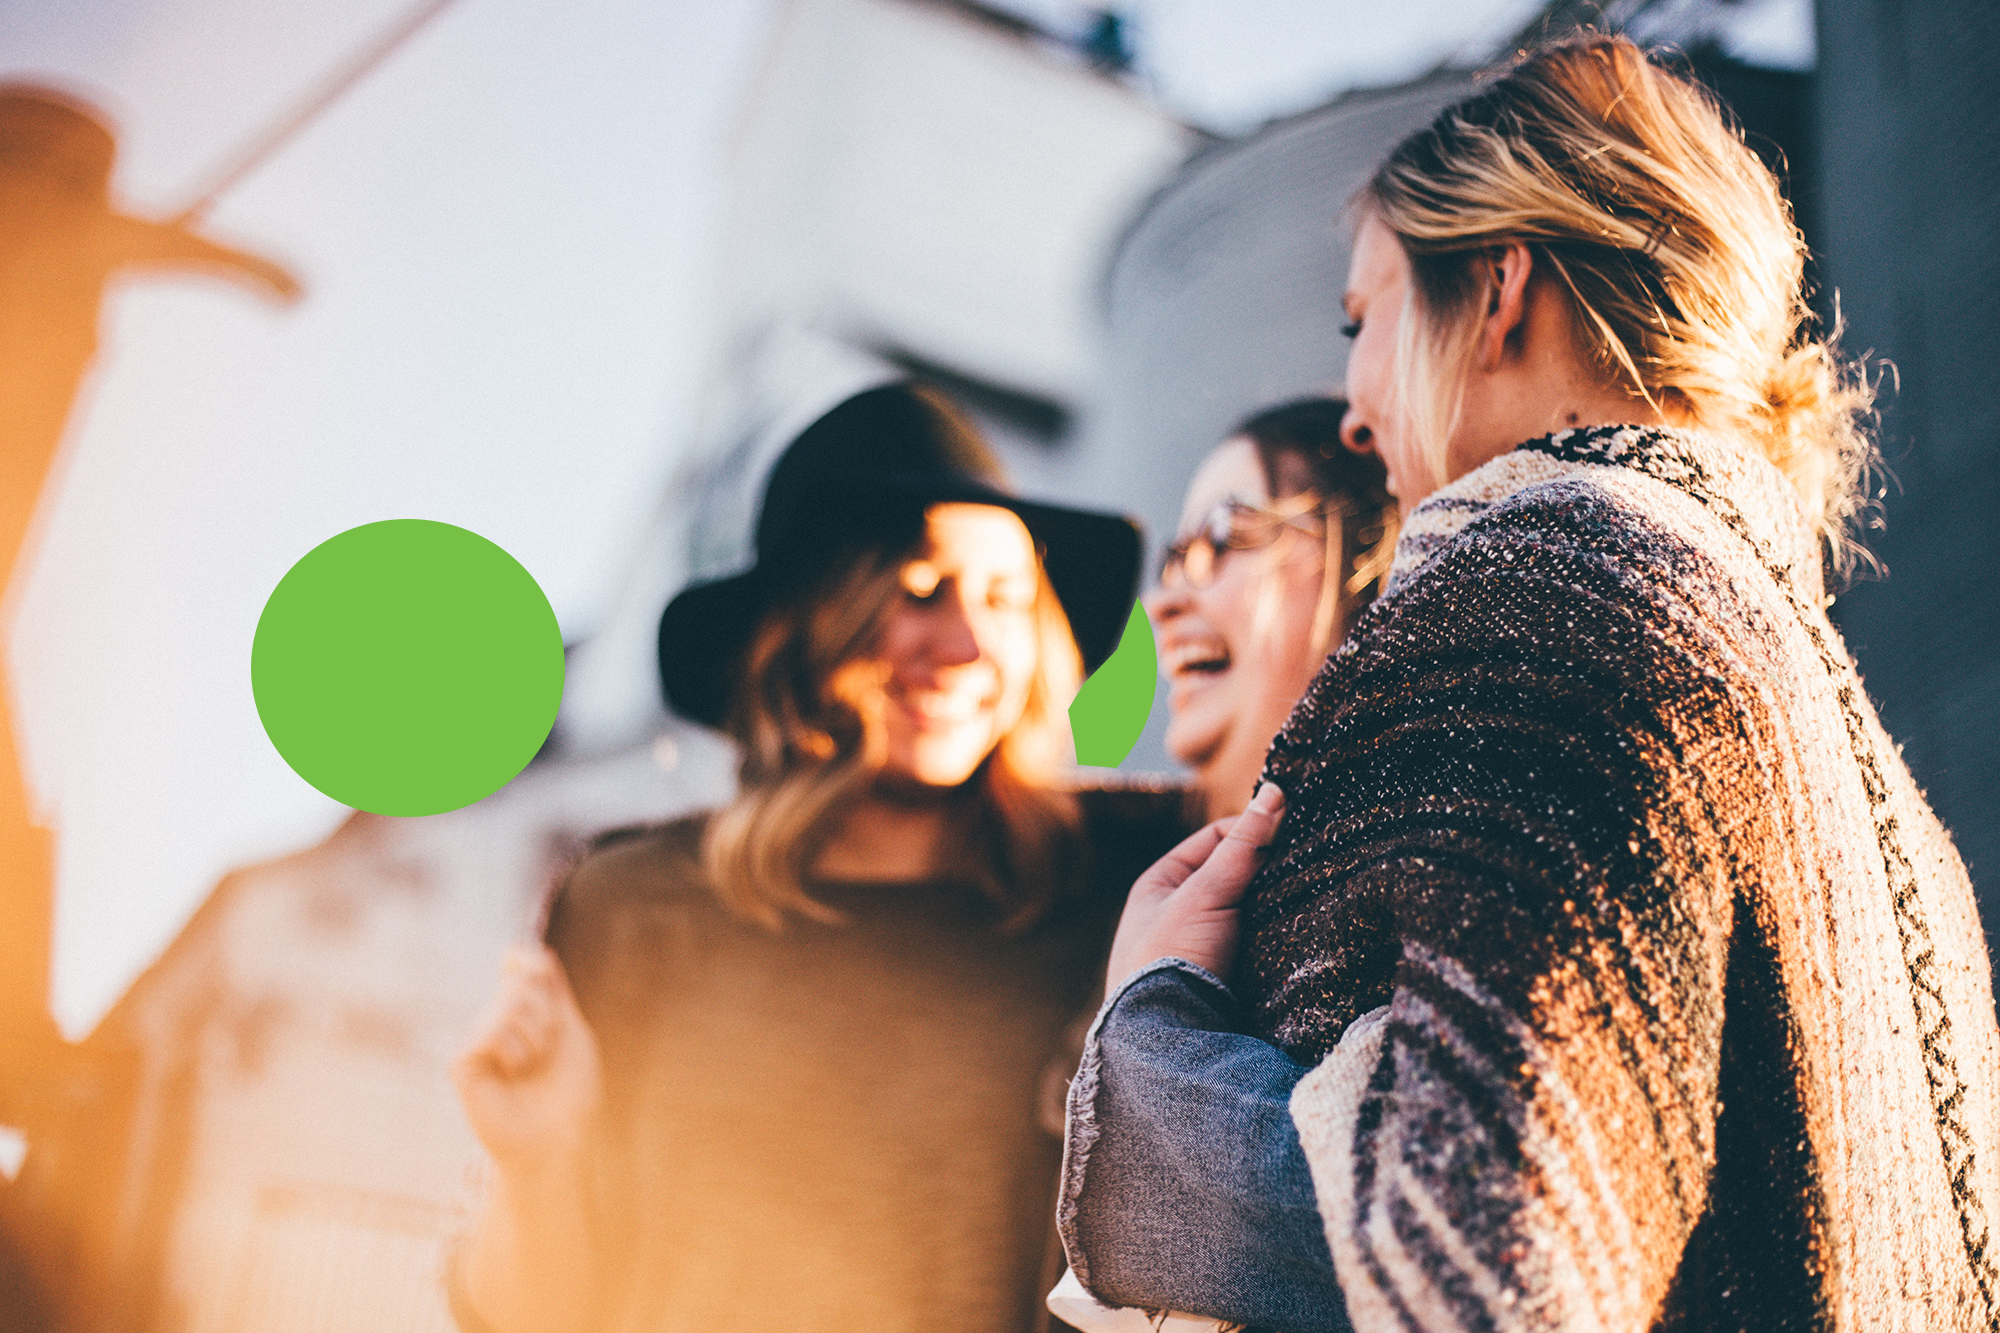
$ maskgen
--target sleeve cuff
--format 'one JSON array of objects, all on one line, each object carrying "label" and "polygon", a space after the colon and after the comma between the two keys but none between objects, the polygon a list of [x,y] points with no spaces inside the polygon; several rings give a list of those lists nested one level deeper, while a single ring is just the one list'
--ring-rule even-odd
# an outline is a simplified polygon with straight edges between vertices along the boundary
[{"label": "sleeve cuff", "polygon": [[1107,1305],[1202,1312],[1208,1318],[1315,1333],[1347,1328],[1308,1165],[1291,1119],[1290,1096],[1306,1068],[1243,1028],[1243,1006],[1218,976],[1184,959],[1166,957],[1140,969],[1117,986],[1092,1025],[1070,1096],[1057,1227],[1079,1286]]},{"label": "sleeve cuff", "polygon": [[1162,957],[1132,973],[1111,992],[1100,1008],[1086,1038],[1086,1055],[1113,1013],[1130,997],[1137,1003],[1143,1001],[1170,1025],[1216,1031],[1238,1031],[1240,1003],[1222,979],[1199,965],[1177,957]]}]

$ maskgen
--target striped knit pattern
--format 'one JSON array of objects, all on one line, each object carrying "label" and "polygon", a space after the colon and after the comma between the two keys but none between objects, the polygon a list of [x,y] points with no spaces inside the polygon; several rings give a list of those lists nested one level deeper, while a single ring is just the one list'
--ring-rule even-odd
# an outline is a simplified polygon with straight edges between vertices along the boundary
[{"label": "striped knit pattern", "polygon": [[1527,444],[1438,492],[1410,515],[1389,586],[1277,737],[1269,769],[1291,800],[1285,827],[1248,900],[1242,988],[1266,1035],[1315,1068],[1292,1101],[1356,1329],[2000,1330],[2000,1276],[1990,1224],[2000,1217],[2000,1042],[1984,941],[1966,872],[1876,717],[1825,609],[1817,547],[1786,481],[1765,462],[1719,438],[1626,426],[1567,432]]}]

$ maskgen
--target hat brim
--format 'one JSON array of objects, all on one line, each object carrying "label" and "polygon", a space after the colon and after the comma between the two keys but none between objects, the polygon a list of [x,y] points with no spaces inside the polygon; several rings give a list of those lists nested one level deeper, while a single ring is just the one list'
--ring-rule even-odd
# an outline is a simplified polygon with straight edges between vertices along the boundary
[{"label": "hat brim", "polygon": [[[869,490],[913,504],[965,503],[991,505],[1017,514],[1036,542],[1049,582],[1069,622],[1086,674],[1095,671],[1117,648],[1136,596],[1142,549],[1141,530],[1127,517],[1025,500],[968,477],[926,475],[890,476],[874,480]],[[728,716],[750,638],[779,593],[798,581],[762,563],[741,574],[688,587],[668,604],[659,623],[658,656],[663,696],[675,714],[719,728]]]},{"label": "hat brim", "polygon": [[112,250],[122,266],[162,268],[200,268],[249,285],[280,301],[296,301],[304,292],[298,276],[283,265],[259,255],[214,240],[180,220],[159,221],[111,211],[102,216]]},{"label": "hat brim", "polygon": [[669,709],[681,716],[718,729],[725,724],[746,650],[759,622],[773,603],[771,583],[766,573],[755,568],[739,575],[689,587],[668,602],[659,625],[657,650],[662,692]]}]

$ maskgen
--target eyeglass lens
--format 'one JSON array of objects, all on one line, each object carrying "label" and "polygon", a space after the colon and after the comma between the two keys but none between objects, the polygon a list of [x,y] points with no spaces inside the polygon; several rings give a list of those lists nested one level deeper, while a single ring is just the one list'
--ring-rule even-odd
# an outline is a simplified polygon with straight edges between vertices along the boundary
[{"label": "eyeglass lens", "polygon": [[1285,526],[1319,511],[1321,499],[1308,492],[1294,498],[1292,503],[1276,509],[1265,509],[1235,501],[1224,501],[1212,509],[1198,530],[1175,542],[1166,550],[1158,578],[1161,586],[1171,588],[1184,580],[1187,587],[1198,590],[1209,586],[1218,577],[1222,561],[1231,551],[1252,549],[1269,544]]}]

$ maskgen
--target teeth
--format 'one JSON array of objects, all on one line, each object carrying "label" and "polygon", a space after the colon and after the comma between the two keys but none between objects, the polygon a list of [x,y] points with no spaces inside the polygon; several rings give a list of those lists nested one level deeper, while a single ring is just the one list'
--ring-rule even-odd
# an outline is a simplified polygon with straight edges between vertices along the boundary
[{"label": "teeth", "polygon": [[1162,654],[1161,663],[1163,672],[1170,677],[1189,671],[1217,671],[1227,668],[1230,663],[1230,655],[1226,647],[1219,644],[1198,642],[1171,646]]},{"label": "teeth", "polygon": [[906,695],[903,701],[918,715],[930,721],[947,722],[961,722],[976,716],[981,702],[976,698],[969,699],[961,696],[938,694]]}]

